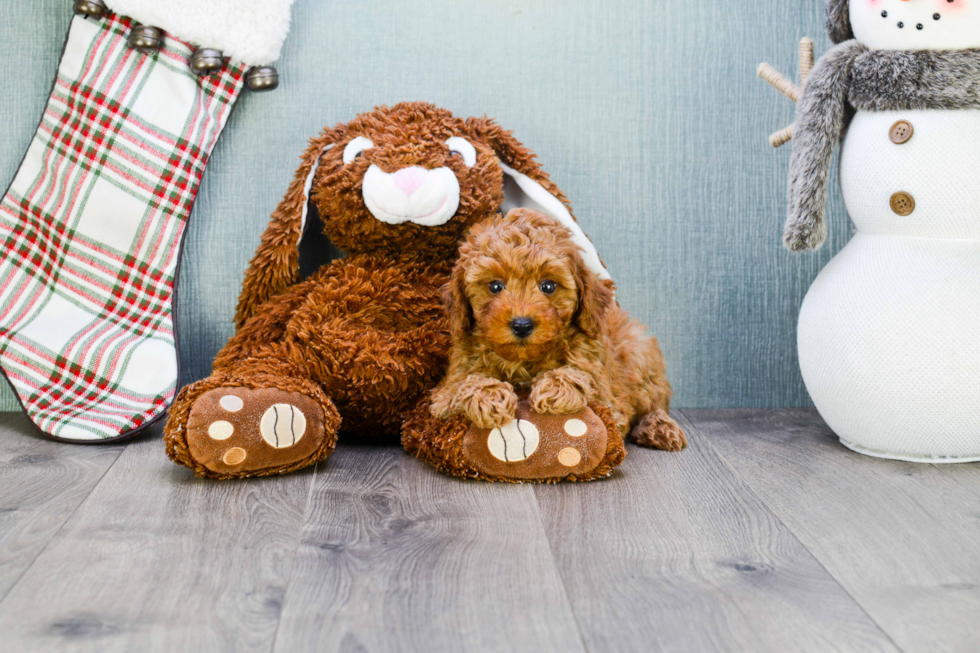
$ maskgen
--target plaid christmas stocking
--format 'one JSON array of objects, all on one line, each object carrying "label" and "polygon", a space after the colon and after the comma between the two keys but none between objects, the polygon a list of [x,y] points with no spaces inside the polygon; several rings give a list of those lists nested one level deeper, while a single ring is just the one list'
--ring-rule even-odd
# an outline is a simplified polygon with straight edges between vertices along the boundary
[{"label": "plaid christmas stocking", "polygon": [[[103,440],[131,435],[163,415],[177,390],[178,366],[172,310],[175,278],[184,231],[208,157],[245,83],[246,65],[227,62],[218,72],[198,78],[189,65],[196,48],[168,31],[159,50],[139,51],[126,43],[136,20],[106,11],[73,18],[53,89],[39,126],[13,182],[0,203],[0,365],[30,419],[48,436],[72,441]],[[180,4],[128,1],[134,7]],[[287,10],[287,25],[289,0],[275,0]]]}]

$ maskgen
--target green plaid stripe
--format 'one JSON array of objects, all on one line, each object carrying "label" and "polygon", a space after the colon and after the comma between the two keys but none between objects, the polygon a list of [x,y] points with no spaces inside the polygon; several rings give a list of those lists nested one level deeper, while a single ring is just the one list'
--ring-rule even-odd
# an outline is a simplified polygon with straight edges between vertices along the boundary
[{"label": "green plaid stripe", "polygon": [[173,290],[180,242],[210,152],[243,86],[244,70],[230,66],[217,75],[198,80],[187,66],[193,47],[168,37],[161,51],[149,55],[129,49],[125,42],[133,22],[112,14],[98,23],[75,17],[55,87],[25,161],[0,205],[0,239],[6,253],[0,265],[0,364],[33,421],[46,433],[71,440],[115,437],[141,427],[164,412],[176,392],[176,358],[172,312]]}]

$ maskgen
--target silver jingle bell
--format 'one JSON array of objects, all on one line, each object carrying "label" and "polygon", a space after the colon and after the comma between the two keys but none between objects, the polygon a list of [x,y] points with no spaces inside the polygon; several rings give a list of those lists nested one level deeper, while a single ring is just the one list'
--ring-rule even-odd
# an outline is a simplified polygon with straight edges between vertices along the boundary
[{"label": "silver jingle bell", "polygon": [[279,86],[279,75],[277,71],[274,67],[266,66],[258,66],[250,69],[247,74],[246,79],[247,87],[254,92],[262,92],[274,90]]},{"label": "silver jingle bell", "polygon": [[193,54],[190,60],[190,66],[193,72],[199,76],[207,76],[222,69],[224,65],[223,55],[221,51],[208,48],[198,48]]},{"label": "silver jingle bell", "polygon": [[77,15],[100,19],[108,13],[108,9],[102,0],[75,0],[73,7],[73,12]]},{"label": "silver jingle bell", "polygon": [[128,43],[130,47],[144,52],[150,52],[158,50],[162,47],[164,39],[164,35],[163,31],[155,27],[143,25],[139,25],[133,28],[128,38]]}]

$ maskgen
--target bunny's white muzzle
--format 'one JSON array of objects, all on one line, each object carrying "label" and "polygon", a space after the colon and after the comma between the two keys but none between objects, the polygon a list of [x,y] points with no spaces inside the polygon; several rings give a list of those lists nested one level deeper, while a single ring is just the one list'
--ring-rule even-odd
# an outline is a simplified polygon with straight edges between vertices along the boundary
[{"label": "bunny's white muzzle", "polygon": [[364,177],[362,194],[366,205],[376,219],[389,224],[411,222],[424,226],[437,226],[447,223],[458,209],[460,190],[458,179],[451,169],[444,167],[431,170],[416,166],[401,169],[394,173],[385,173],[378,166],[371,164]]}]

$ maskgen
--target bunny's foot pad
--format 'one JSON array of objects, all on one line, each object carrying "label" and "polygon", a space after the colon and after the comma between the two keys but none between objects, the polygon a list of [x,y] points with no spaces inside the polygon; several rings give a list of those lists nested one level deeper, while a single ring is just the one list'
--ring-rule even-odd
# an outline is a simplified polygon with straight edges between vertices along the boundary
[{"label": "bunny's foot pad", "polygon": [[454,475],[480,479],[516,482],[533,482],[584,481],[609,476],[626,454],[622,439],[607,407],[595,405],[572,414],[562,415],[539,414],[532,411],[525,400],[518,403],[516,419],[500,428],[484,429],[474,426],[463,418],[439,420],[417,412],[403,426],[403,443],[410,452],[443,471]]},{"label": "bunny's foot pad", "polygon": [[204,393],[193,404],[186,427],[187,450],[194,461],[219,477],[240,477],[298,468],[311,463],[321,454],[328,436],[323,411],[315,400],[300,393],[273,389],[251,389],[239,387],[220,387]]},{"label": "bunny's foot pad", "polygon": [[471,426],[462,440],[465,457],[483,474],[520,480],[530,480],[589,474],[604,458],[608,441],[607,428],[591,408],[568,415],[544,415],[532,412],[525,401],[520,403],[515,420],[501,427],[490,430]]}]

